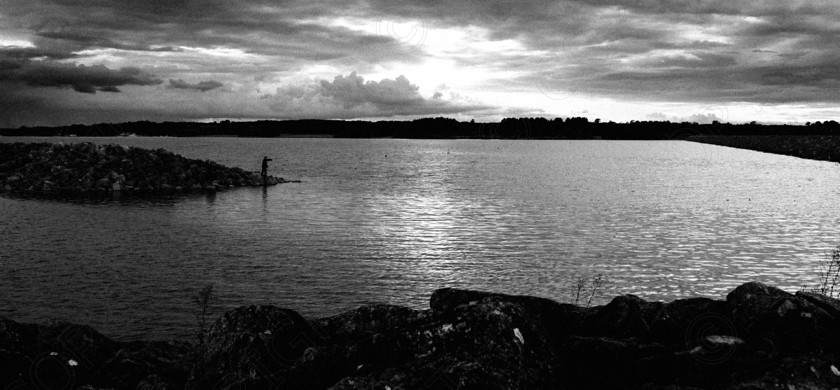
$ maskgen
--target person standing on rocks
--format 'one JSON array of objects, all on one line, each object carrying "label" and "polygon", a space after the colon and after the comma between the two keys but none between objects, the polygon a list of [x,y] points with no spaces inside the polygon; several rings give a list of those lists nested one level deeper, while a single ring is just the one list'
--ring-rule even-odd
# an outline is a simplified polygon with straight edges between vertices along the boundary
[{"label": "person standing on rocks", "polygon": [[264,186],[268,185],[267,184],[267,177],[268,161],[274,161],[266,156],[263,157],[261,169],[261,174],[263,181]]}]

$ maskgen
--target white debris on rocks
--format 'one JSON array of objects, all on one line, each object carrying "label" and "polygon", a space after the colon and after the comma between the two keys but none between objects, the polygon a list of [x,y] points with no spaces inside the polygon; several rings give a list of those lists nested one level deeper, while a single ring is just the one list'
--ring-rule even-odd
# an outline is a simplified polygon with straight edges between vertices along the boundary
[{"label": "white debris on rocks", "polygon": [[513,331],[514,335],[519,342],[524,345],[524,338],[518,328],[514,328]]}]

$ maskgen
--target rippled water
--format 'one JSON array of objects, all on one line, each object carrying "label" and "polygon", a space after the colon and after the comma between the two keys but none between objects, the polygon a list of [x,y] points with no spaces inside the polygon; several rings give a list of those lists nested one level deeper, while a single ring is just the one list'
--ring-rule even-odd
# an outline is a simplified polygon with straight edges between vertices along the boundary
[{"label": "rippled water", "polygon": [[[114,143],[152,148],[164,148],[192,158],[211,159],[227,165],[257,171],[263,154],[273,157],[271,173],[304,183],[156,200],[123,199],[101,202],[67,202],[0,198],[0,314],[21,321],[44,322],[57,319],[89,324],[109,335],[124,339],[177,337],[187,334],[193,325],[191,298],[206,284],[214,285],[223,307],[260,303],[290,307],[307,316],[326,316],[376,301],[425,308],[432,290],[450,286],[571,300],[570,287],[577,278],[604,274],[608,284],[598,304],[617,294],[635,294],[654,301],[705,295],[718,298],[744,281],[759,280],[791,290],[816,283],[818,263],[829,249],[840,243],[840,165],[681,141],[546,141],[173,138],[45,139],[49,141]],[[0,142],[31,141],[36,139],[0,138]]]}]

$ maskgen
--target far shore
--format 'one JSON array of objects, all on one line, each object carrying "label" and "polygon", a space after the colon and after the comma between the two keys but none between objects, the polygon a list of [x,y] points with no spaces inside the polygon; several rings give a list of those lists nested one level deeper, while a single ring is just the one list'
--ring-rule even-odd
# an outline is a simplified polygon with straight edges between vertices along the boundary
[{"label": "far shore", "polygon": [[697,135],[689,138],[690,141],[737,148],[822,161],[840,162],[840,136],[824,135],[734,135],[729,136],[711,135]]}]

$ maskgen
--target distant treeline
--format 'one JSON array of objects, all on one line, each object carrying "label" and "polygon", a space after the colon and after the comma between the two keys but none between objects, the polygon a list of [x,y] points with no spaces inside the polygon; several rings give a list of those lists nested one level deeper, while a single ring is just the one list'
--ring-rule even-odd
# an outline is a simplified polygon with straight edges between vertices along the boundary
[{"label": "distant treeline", "polygon": [[625,123],[590,121],[583,116],[563,119],[527,118],[507,118],[497,123],[462,122],[448,118],[427,118],[410,121],[378,121],[298,120],[237,122],[225,121],[208,123],[186,122],[168,122],[158,123],[145,121],[114,124],[76,125],[57,127],[23,127],[16,129],[0,129],[0,135],[9,136],[117,136],[121,135],[185,137],[204,136],[270,137],[289,136],[320,136],[344,138],[436,138],[524,139],[683,139],[696,135],[840,135],[840,124],[835,121],[816,122],[803,125],[764,125],[753,122],[748,124],[672,122],[664,121],[632,121]]}]

